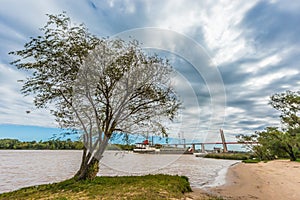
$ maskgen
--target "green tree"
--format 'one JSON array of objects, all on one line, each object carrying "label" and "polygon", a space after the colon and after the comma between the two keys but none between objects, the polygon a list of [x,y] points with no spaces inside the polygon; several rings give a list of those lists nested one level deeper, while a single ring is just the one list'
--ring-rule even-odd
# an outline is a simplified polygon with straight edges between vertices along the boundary
[{"label": "green tree", "polygon": [[281,112],[280,118],[284,126],[284,129],[290,133],[291,135],[295,135],[299,133],[300,133],[300,118],[299,114],[300,108],[300,91],[295,92],[291,91],[286,91],[285,93],[281,93],[271,96],[271,99],[270,104],[277,110]]},{"label": "green tree", "polygon": [[300,149],[300,112],[299,114],[300,108],[300,91],[292,92],[294,91],[287,91],[283,93],[278,93],[271,96],[270,104],[277,110],[281,112],[280,118],[283,125],[283,133],[281,138],[281,147],[285,149],[285,151],[290,155],[290,160],[294,161],[296,160],[296,156]]},{"label": "green tree", "polygon": [[99,39],[89,33],[84,25],[72,26],[70,19],[64,13],[59,15],[48,15],[49,20],[42,30],[44,35],[32,38],[30,42],[25,44],[25,49],[10,53],[22,57],[13,62],[18,68],[30,70],[31,74],[24,84],[22,91],[25,95],[34,94],[34,103],[39,108],[52,104],[56,107],[52,111],[62,128],[70,128],[82,132],[84,147],[81,166],[75,177],[79,179],[94,179],[99,169],[99,162],[111,136],[114,132],[131,133],[142,133],[147,131],[156,132],[166,130],[161,122],[165,119],[173,119],[180,105],[178,100],[170,85],[170,76],[172,69],[168,62],[156,56],[148,56],[143,53],[137,41],[126,42],[118,40]]},{"label": "green tree", "polygon": [[249,136],[245,135],[239,135],[238,137],[240,142],[246,143],[249,142],[258,142],[258,145],[248,145],[260,159],[273,159],[278,156],[283,157],[288,156],[292,162],[297,159],[297,155],[300,151],[300,119],[299,115],[300,107],[300,92],[285,91],[285,93],[281,93],[272,95],[270,99],[270,104],[277,110],[281,112],[280,117],[283,127],[280,131],[278,127],[267,127],[266,130],[259,132]]}]

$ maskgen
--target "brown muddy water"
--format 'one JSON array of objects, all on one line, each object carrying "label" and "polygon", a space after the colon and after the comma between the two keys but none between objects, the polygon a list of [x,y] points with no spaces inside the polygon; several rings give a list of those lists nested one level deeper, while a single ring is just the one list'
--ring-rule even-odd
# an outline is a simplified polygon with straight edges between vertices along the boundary
[{"label": "brown muddy water", "polygon": [[[228,167],[238,162],[230,160],[220,160],[200,158],[190,155],[147,154],[138,154],[130,152],[106,151],[100,165],[100,171],[97,175],[106,176],[140,175],[153,174],[160,174],[183,175],[188,176],[192,187],[196,187],[200,188],[207,187],[211,187],[225,183],[225,177]],[[82,151],[76,150],[0,150],[0,193],[6,192],[29,186],[57,182],[70,178],[74,175],[79,168],[80,164]]]}]

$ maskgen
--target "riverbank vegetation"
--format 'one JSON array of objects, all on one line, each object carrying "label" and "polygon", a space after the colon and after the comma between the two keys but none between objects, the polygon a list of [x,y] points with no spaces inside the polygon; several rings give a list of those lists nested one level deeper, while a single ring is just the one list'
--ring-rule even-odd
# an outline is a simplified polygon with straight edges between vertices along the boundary
[{"label": "riverbank vegetation", "polygon": [[246,163],[258,163],[262,160],[256,159],[246,159],[248,160],[244,160],[241,162]]},{"label": "riverbank vegetation", "polygon": [[248,148],[253,151],[257,159],[262,160],[272,160],[278,158],[288,158],[292,161],[296,161],[300,156],[300,95],[300,91],[297,92],[287,91],[284,93],[276,94],[270,97],[270,103],[276,110],[280,111],[280,119],[282,124],[281,128],[277,127],[267,127],[262,131],[258,131],[251,135],[241,135],[237,136],[240,142],[245,143]]},{"label": "riverbank vegetation", "polygon": [[0,194],[0,199],[179,199],[184,198],[184,193],[191,192],[191,189],[187,177],[182,176],[160,175],[147,175],[145,176],[112,177],[97,177],[93,180],[77,181],[75,179],[71,179],[58,183],[35,186],[25,188],[12,192]]},{"label": "riverbank vegetation", "polygon": [[252,158],[252,154],[248,153],[210,153],[204,156],[206,157],[204,158],[224,159],[235,160],[248,160]]}]

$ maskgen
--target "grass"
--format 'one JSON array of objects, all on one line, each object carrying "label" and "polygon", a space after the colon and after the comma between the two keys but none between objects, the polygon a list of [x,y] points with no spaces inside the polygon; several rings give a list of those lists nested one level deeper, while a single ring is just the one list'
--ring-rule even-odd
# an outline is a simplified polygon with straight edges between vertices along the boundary
[{"label": "grass", "polygon": [[[290,158],[279,158],[277,159],[284,160],[290,160]],[[291,162],[300,162],[300,158],[298,158],[294,161]]]},{"label": "grass", "polygon": [[24,188],[16,191],[0,194],[0,200],[20,199],[18,200],[27,199],[47,199],[60,200],[83,199],[157,199],[179,199],[184,198],[184,193],[191,192],[191,189],[187,177],[183,176],[159,175],[148,175],[144,176],[113,177],[98,177],[92,181],[75,181],[73,178],[59,183],[49,184]]},{"label": "grass", "polygon": [[236,160],[247,160],[251,158],[251,155],[247,153],[210,153],[206,155],[205,158],[223,159]]},{"label": "grass", "polygon": [[244,160],[241,162],[248,163],[258,163],[262,160],[256,159],[246,159],[248,160]]},{"label": "grass", "polygon": [[[266,163],[267,162],[271,160],[265,160],[253,159],[249,159],[247,160],[243,160],[244,163],[257,163],[262,161]],[[288,158],[276,158],[278,159],[273,159],[276,160],[291,160]],[[300,158],[297,158],[295,162],[300,162]]]}]

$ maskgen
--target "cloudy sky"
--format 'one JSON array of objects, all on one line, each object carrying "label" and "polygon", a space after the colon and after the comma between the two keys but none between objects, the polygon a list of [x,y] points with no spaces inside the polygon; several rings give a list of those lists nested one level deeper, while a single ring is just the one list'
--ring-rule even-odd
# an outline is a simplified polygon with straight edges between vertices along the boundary
[{"label": "cloudy sky", "polygon": [[[36,110],[32,103],[32,97],[23,97],[20,93],[21,83],[16,81],[24,78],[27,73],[18,70],[9,64],[14,58],[8,52],[22,49],[25,42],[29,41],[29,37],[41,34],[39,30],[47,21],[46,14],[58,14],[65,10],[71,18],[73,23],[80,23],[84,22],[91,32],[100,37],[116,37],[127,38],[131,36],[141,41],[146,52],[157,53],[170,59],[176,71],[173,81],[174,86],[184,103],[184,108],[175,124],[170,124],[173,137],[181,136],[202,141],[219,141],[218,129],[223,128],[228,140],[234,140],[234,135],[242,133],[252,133],[256,130],[261,130],[267,126],[280,126],[277,112],[268,105],[270,95],[288,90],[300,90],[300,84],[300,1],[289,0],[249,1],[234,1],[230,0],[210,1],[186,1],[172,0],[166,1],[152,0],[139,1],[119,0],[45,0],[41,1],[31,0],[0,0],[1,5],[0,10],[0,137],[6,137],[9,132],[13,133],[13,127],[19,127],[18,131],[23,135],[21,127],[33,126],[48,127],[56,127],[54,118],[50,116],[47,110]],[[31,110],[30,115],[25,112]]]}]

